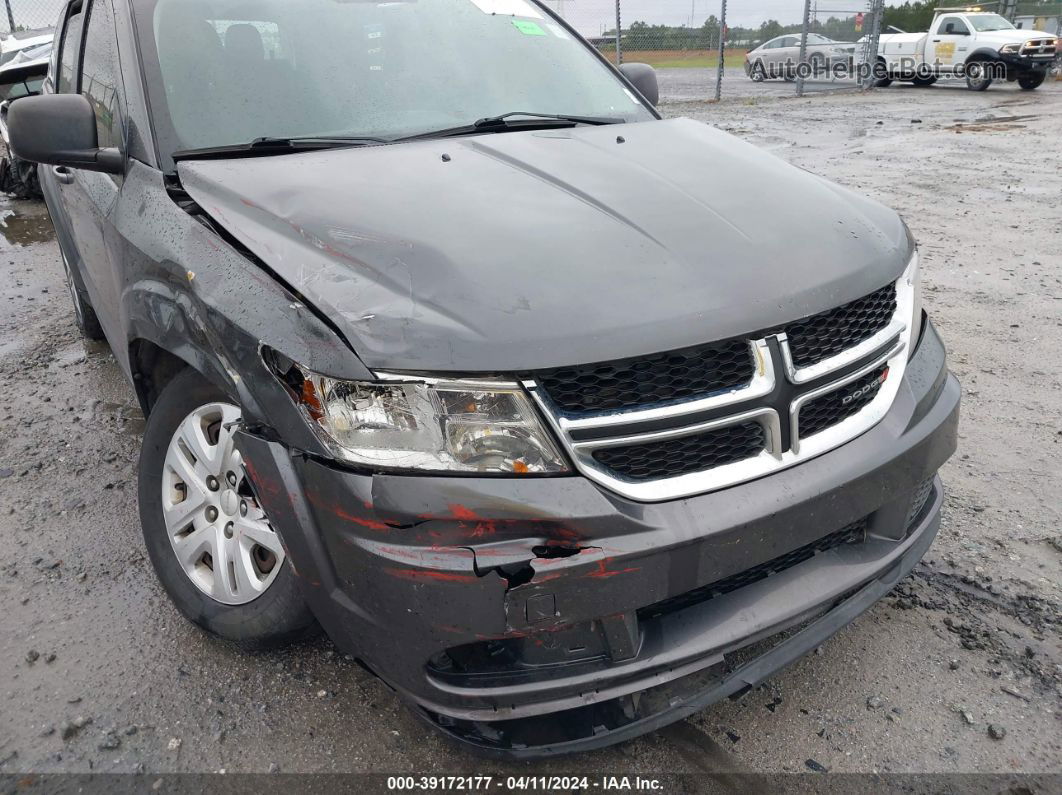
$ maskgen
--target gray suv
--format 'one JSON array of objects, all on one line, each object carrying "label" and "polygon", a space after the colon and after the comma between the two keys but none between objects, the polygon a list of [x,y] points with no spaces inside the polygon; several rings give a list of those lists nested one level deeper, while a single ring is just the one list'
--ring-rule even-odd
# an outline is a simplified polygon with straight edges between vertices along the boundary
[{"label": "gray suv", "polygon": [[148,416],[138,481],[144,540],[159,579],[180,612],[209,632],[253,648],[293,641],[321,629],[395,689],[431,726],[488,754],[528,757],[599,747],[657,728],[752,687],[822,642],[887,593],[925,553],[937,532],[943,491],[935,473],[955,449],[959,394],[940,339],[920,306],[917,248],[898,214],[699,122],[659,119],[652,69],[634,64],[617,71],[546,7],[524,0],[436,0],[432,3],[319,0],[75,0],[66,4],[45,94],[15,102],[8,118],[15,153],[38,164],[81,330],[109,343]]}]

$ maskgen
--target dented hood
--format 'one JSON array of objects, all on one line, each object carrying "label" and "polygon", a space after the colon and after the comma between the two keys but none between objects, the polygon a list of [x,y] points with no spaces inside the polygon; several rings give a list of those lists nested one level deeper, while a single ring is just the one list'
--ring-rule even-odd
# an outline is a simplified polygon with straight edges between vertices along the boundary
[{"label": "dented hood", "polygon": [[905,229],[895,212],[816,177],[712,127],[688,119],[542,132],[520,132],[260,158],[179,163],[183,187],[202,208],[336,324],[368,367],[377,369],[472,373],[500,373],[599,361],[668,350],[774,326],[860,297],[902,274],[909,251]]}]

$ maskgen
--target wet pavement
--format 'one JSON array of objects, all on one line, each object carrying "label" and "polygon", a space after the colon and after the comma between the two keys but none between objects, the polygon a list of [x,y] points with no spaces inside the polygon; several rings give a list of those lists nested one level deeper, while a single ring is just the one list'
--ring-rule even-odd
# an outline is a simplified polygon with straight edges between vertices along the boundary
[{"label": "wet pavement", "polygon": [[84,344],[75,329],[56,245],[42,204],[0,201],[0,638],[0,773],[35,771],[214,771],[623,774],[632,772],[833,771],[1062,771],[1060,614],[1062,489],[1062,190],[1062,83],[1027,94],[1002,85],[982,94],[939,89],[897,89],[779,101],[669,104],[666,113],[705,119],[800,165],[899,208],[922,245],[927,306],[950,347],[952,365],[966,387],[960,451],[943,472],[948,491],[941,536],[925,561],[893,594],[824,646],[738,701],[715,706],[674,727],[617,748],[533,766],[484,762],[452,747],[404,709],[393,694],[323,639],[278,653],[248,654],[204,635],[175,612],[154,579],[140,536],[134,491],[142,421],[134,396],[104,345]]},{"label": "wet pavement", "polygon": [[[666,102],[696,101],[715,97],[716,69],[684,68],[658,68],[657,72],[661,99]],[[721,93],[723,99],[767,97],[795,97],[796,83],[780,79],[774,79],[756,82],[747,77],[742,68],[728,67],[724,71]],[[849,79],[807,79],[803,90],[808,94],[839,90],[858,91],[857,81]]]}]

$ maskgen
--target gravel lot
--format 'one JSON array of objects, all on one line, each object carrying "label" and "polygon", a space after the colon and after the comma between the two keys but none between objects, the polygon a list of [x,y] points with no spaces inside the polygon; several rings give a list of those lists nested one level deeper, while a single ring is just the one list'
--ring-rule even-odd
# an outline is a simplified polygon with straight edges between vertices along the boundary
[{"label": "gravel lot", "polygon": [[1060,606],[1062,575],[1062,192],[1062,83],[1029,93],[1004,85],[979,94],[942,87],[723,102],[665,105],[665,112],[704,120],[901,210],[922,244],[927,306],[950,347],[952,366],[966,388],[960,451],[943,472],[948,491],[941,536],[923,564],[889,597],[838,636],[739,702],[718,705],[670,729],[617,749],[531,766],[485,763],[454,749],[407,712],[389,691],[323,640],[276,654],[248,655],[208,638],[177,615],[156,583],[142,545],[135,505],[135,468],[143,422],[132,393],[104,347],[86,346],[76,334],[49,221],[41,204],[0,202],[0,550],[0,774],[33,771],[230,771],[438,773],[526,772],[540,773],[898,771],[1062,772]]}]

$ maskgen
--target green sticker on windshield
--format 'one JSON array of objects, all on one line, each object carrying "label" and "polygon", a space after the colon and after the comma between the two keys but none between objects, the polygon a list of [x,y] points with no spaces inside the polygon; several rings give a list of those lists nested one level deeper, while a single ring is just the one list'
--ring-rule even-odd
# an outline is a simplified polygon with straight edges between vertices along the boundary
[{"label": "green sticker on windshield", "polygon": [[547,36],[545,30],[535,22],[521,19],[513,19],[512,23],[515,28],[525,35],[532,36]]}]

